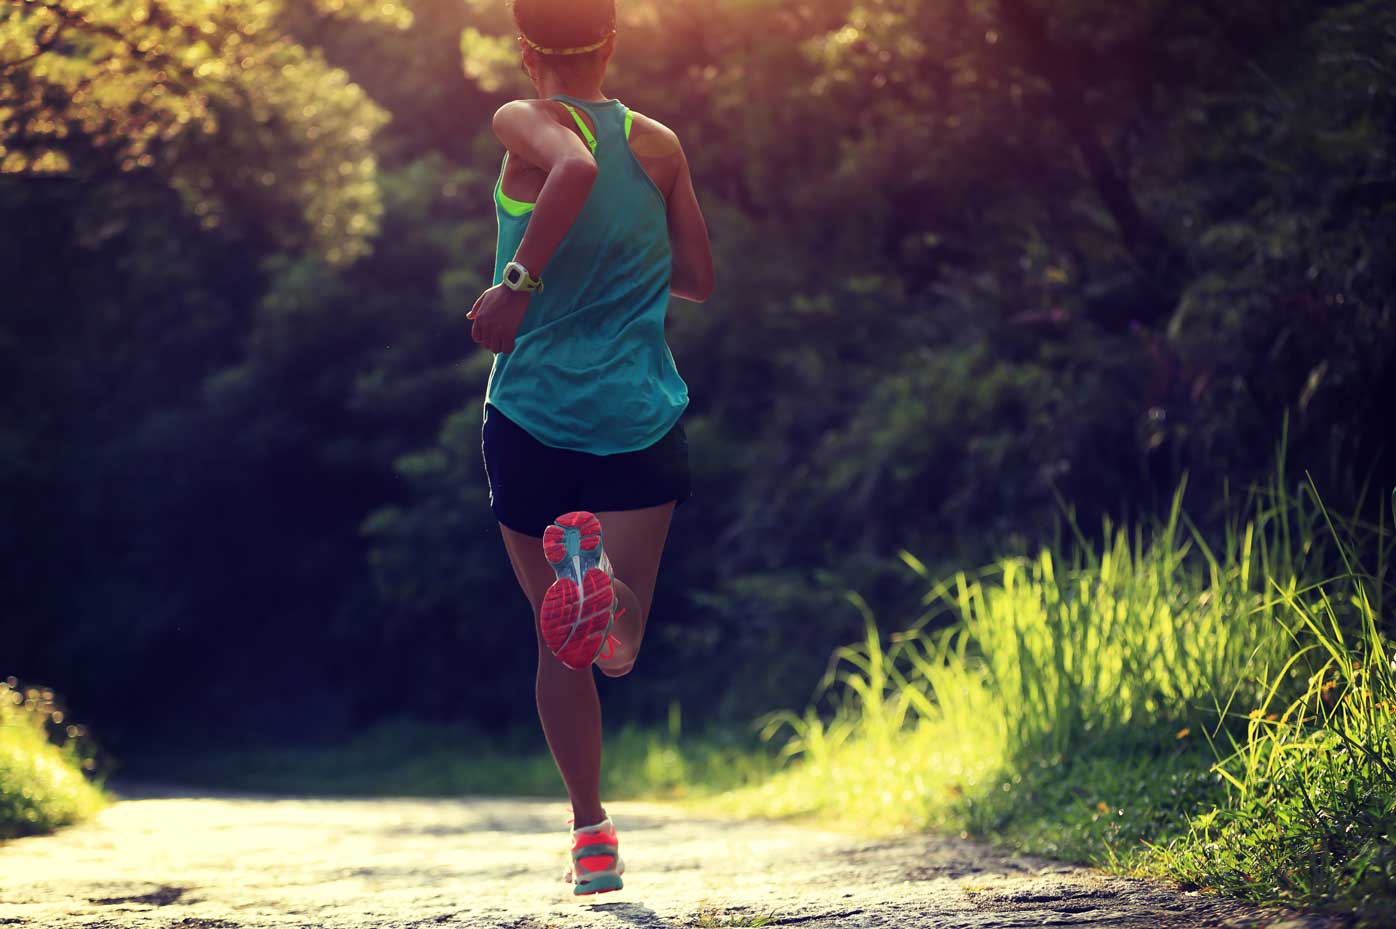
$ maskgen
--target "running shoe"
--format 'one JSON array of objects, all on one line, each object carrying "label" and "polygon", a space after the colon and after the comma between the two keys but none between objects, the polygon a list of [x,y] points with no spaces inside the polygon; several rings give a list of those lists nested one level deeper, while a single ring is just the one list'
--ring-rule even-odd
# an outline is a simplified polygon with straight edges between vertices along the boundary
[{"label": "running shoe", "polygon": [[564,874],[564,880],[572,883],[575,896],[618,890],[623,887],[624,863],[618,852],[618,838],[612,820],[608,817],[599,823],[591,826],[571,830],[572,846],[569,866]]},{"label": "running shoe", "polygon": [[600,521],[592,512],[576,511],[559,516],[545,531],[543,537],[544,554],[558,578],[547,590],[542,604],[540,622],[543,638],[549,649],[566,666],[573,669],[587,668],[598,658],[610,658],[618,641],[609,633],[617,613],[611,566],[602,546]]}]

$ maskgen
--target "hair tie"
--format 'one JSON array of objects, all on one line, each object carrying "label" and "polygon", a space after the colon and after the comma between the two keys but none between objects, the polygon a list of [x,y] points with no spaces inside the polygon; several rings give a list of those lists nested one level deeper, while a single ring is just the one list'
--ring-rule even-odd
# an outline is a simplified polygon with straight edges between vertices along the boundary
[{"label": "hair tie", "polygon": [[530,47],[540,54],[547,55],[577,55],[589,53],[600,49],[615,34],[615,30],[611,30],[598,41],[589,45],[570,48],[548,48],[540,45],[521,33],[519,37]]}]

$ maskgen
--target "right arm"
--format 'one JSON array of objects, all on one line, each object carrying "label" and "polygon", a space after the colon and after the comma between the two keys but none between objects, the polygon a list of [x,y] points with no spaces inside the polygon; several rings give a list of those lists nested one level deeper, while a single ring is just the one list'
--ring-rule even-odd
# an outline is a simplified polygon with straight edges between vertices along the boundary
[{"label": "right arm", "polygon": [[685,154],[679,146],[677,171],[666,199],[669,234],[672,254],[671,292],[674,296],[702,304],[711,295],[714,285],[714,267],[707,227],[699,205]]}]

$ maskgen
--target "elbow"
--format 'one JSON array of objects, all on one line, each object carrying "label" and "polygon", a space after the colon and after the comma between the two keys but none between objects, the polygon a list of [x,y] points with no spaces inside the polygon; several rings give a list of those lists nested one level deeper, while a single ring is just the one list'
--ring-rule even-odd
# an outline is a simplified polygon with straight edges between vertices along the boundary
[{"label": "elbow", "polygon": [[715,284],[713,272],[709,271],[695,283],[692,289],[693,294],[690,298],[693,302],[700,303],[706,302],[711,297]]},{"label": "elbow", "polygon": [[714,284],[711,276],[701,280],[684,280],[674,279],[671,286],[671,293],[675,296],[694,303],[704,303],[711,296]]},{"label": "elbow", "polygon": [[701,268],[681,271],[676,268],[672,276],[671,291],[674,295],[686,300],[697,303],[704,303],[711,297],[715,284],[713,267],[710,263]]},{"label": "elbow", "polygon": [[556,165],[553,170],[563,179],[570,183],[588,190],[594,185],[599,173],[599,168],[594,158],[590,157],[575,156],[565,158]]}]

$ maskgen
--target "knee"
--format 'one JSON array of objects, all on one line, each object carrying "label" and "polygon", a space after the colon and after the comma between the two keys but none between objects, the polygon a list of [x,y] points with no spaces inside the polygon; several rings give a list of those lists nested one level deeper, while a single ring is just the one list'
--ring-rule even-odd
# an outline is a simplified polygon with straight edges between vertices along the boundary
[{"label": "knee", "polygon": [[561,659],[550,651],[540,639],[537,655],[537,666],[539,678],[545,677],[555,679],[563,676],[576,675],[588,672],[590,668],[573,668],[563,663]]}]

